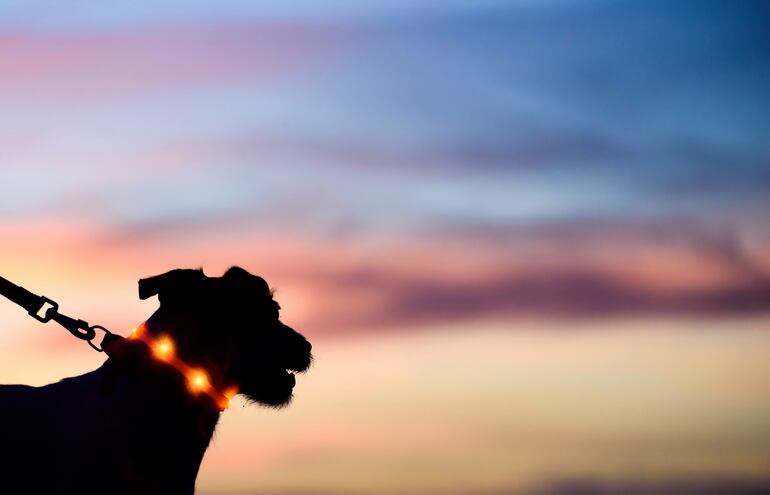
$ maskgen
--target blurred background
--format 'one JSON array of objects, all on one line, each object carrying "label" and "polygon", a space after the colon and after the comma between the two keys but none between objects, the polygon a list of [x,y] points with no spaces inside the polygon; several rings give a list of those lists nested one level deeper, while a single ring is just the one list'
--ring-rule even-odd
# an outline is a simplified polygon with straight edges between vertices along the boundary
[{"label": "blurred background", "polygon": [[[280,412],[236,404],[224,414],[197,483],[201,495],[494,494],[544,495],[770,493],[770,6],[765,1],[425,0],[363,1],[13,0],[0,3],[0,275],[59,301],[62,311],[126,334],[154,310],[158,301],[137,299],[137,279],[178,267],[200,267],[215,277],[234,264],[264,276],[277,290],[284,320],[314,342],[315,366],[298,380],[293,405]],[[10,302],[0,301],[0,378],[3,383],[43,384],[97,368],[104,358],[56,326],[42,326]]]}]

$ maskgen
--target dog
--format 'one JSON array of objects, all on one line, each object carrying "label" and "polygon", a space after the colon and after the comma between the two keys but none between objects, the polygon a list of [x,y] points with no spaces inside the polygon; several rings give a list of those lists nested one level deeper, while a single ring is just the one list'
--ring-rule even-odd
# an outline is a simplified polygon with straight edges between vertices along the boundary
[{"label": "dog", "polygon": [[202,270],[178,269],[138,281],[141,300],[157,295],[161,305],[130,337],[103,344],[110,357],[95,371],[40,387],[17,385],[0,385],[0,493],[75,495],[106,494],[193,494],[200,463],[214,433],[223,403],[237,392],[251,402],[278,409],[287,405],[292,398],[296,372],[305,372],[312,363],[311,345],[306,338],[279,320],[280,308],[265,280],[239,267],[232,267],[221,277],[207,277]]}]

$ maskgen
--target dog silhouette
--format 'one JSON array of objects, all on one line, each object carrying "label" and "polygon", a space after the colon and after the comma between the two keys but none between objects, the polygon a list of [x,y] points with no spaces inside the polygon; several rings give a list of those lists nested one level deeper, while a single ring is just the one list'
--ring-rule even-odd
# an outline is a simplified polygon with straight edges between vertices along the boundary
[{"label": "dog silhouette", "polygon": [[221,277],[208,277],[200,270],[178,269],[139,281],[139,298],[159,297],[160,306],[137,330],[142,335],[114,341],[107,347],[110,357],[95,371],[40,387],[17,385],[0,385],[0,493],[82,495],[101,494],[193,494],[198,470],[219,418],[221,395],[238,393],[255,403],[278,408],[289,404],[295,383],[294,372],[305,372],[312,362],[311,345],[305,337],[279,321],[279,307],[265,279],[233,266]]}]

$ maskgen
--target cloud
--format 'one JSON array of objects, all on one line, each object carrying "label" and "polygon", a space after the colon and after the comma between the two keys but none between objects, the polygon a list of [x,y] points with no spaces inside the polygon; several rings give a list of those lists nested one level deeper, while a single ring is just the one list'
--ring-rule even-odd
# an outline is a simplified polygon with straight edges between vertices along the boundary
[{"label": "cloud", "polygon": [[473,235],[466,232],[412,240],[412,245],[390,243],[388,253],[377,250],[352,254],[348,248],[334,255],[334,242],[305,257],[293,252],[297,260],[277,278],[288,281],[288,291],[299,280],[314,303],[310,310],[290,314],[308,327],[328,332],[350,332],[490,319],[541,318],[574,319],[625,316],[743,316],[770,313],[770,260],[761,254],[765,248],[750,249],[734,232],[712,233],[706,227],[678,222],[659,225],[652,223],[636,225],[605,223],[533,227],[508,234],[483,232]]},{"label": "cloud", "polygon": [[121,96],[161,89],[180,89],[187,85],[236,80],[240,78],[265,80],[299,70],[317,62],[326,45],[328,30],[322,26],[284,23],[233,23],[154,27],[136,27],[127,29],[79,31],[52,31],[3,29],[0,33],[0,88],[6,97],[60,97],[64,99],[89,100],[101,96]]},{"label": "cloud", "polygon": [[749,477],[737,477],[731,478],[721,477],[705,478],[682,477],[654,481],[644,480],[626,480],[613,482],[585,479],[558,482],[531,493],[531,495],[613,495],[621,493],[627,495],[667,495],[671,494],[688,495],[758,495],[770,492],[770,479]]},{"label": "cloud", "polygon": [[[339,236],[330,235],[327,227],[314,231],[311,223],[283,218],[278,211],[247,214],[228,214],[159,220],[150,224],[46,223],[37,228],[28,222],[5,223],[1,234],[10,241],[4,247],[4,257],[21,261],[30,243],[52,238],[30,265],[82,267],[84,256],[99,262],[99,273],[90,274],[91,279],[110,280],[109,284],[131,286],[135,277],[180,266],[202,267],[213,276],[234,263],[265,276],[277,289],[288,323],[322,333],[352,333],[449,323],[524,318],[580,319],[625,316],[743,316],[770,313],[770,260],[765,239],[748,236],[742,230],[686,219],[662,219],[658,221],[595,220],[526,224],[446,225],[439,229],[355,230]],[[56,259],[44,257],[49,253],[58,252]]]},{"label": "cloud", "polygon": [[[441,492],[450,495],[616,495],[620,494],[628,495],[763,495],[770,492],[770,479],[759,477],[715,477],[711,478],[707,477],[675,477],[653,481],[651,480],[633,479],[617,481],[606,481],[590,479],[577,479],[554,482],[537,489],[529,490],[518,487],[507,489],[494,489],[484,488],[470,491],[463,489],[442,488]],[[317,495],[311,491],[296,492],[292,491],[284,492],[275,492],[275,495]],[[204,491],[201,495],[220,495],[215,491]],[[240,492],[226,492],[231,495],[240,495]],[[332,495],[325,491],[317,494]]]},{"label": "cloud", "polygon": [[385,273],[350,274],[327,281],[327,294],[334,294],[335,290],[345,293],[354,287],[356,291],[372,293],[381,303],[368,312],[336,311],[334,297],[328,297],[329,313],[321,313],[307,326],[332,330],[349,330],[371,328],[386,328],[489,319],[505,319],[519,317],[567,318],[604,317],[626,315],[659,315],[714,316],[762,314],[770,312],[770,279],[753,282],[744,286],[711,288],[673,293],[653,290],[613,279],[605,274],[587,269],[583,272],[533,273],[513,273],[482,281],[448,283],[440,280],[416,282],[407,278],[397,278]]},{"label": "cloud", "polygon": [[641,189],[646,192],[680,199],[722,201],[728,204],[757,202],[757,199],[764,200],[770,190],[770,151],[762,148],[758,149],[748,146],[741,149],[736,149],[707,138],[688,137],[669,140],[657,146],[650,146],[646,153],[646,162],[657,164],[643,180]]},{"label": "cloud", "polygon": [[471,133],[462,139],[446,139],[415,143],[374,135],[359,137],[263,131],[256,133],[198,136],[166,142],[143,149],[129,151],[124,160],[131,163],[143,163],[145,167],[193,168],[198,164],[213,160],[224,161],[234,168],[245,168],[256,162],[273,161],[280,163],[290,163],[296,160],[343,170],[376,171],[388,171],[395,174],[429,174],[444,173],[452,176],[477,175],[486,172],[541,172],[545,170],[565,168],[581,169],[603,167],[609,162],[626,158],[629,152],[622,143],[597,131],[551,129],[492,140]]}]

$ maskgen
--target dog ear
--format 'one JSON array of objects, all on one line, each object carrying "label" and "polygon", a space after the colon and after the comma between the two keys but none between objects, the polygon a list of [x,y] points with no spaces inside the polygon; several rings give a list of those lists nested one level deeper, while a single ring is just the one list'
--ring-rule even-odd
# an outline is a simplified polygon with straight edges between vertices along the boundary
[{"label": "dog ear", "polygon": [[271,291],[266,281],[261,277],[252,274],[246,270],[237,266],[233,266],[224,274],[223,278],[229,282],[235,285],[242,294],[256,294],[269,297],[271,296]]},{"label": "dog ear", "polygon": [[168,275],[168,274],[159,275],[139,280],[138,285],[139,293],[139,297],[142,301],[159,293],[163,282],[164,277]]},{"label": "dog ear", "polygon": [[200,280],[205,277],[202,270],[180,269],[174,269],[166,273],[139,280],[138,285],[140,299],[144,300],[157,294],[163,300],[163,294],[170,289],[184,289],[189,288],[189,284]]}]

